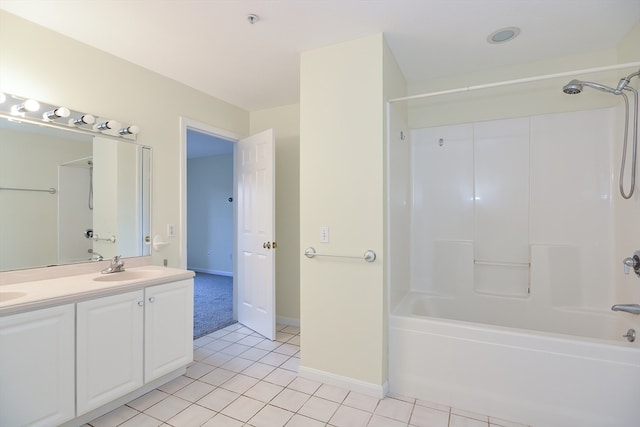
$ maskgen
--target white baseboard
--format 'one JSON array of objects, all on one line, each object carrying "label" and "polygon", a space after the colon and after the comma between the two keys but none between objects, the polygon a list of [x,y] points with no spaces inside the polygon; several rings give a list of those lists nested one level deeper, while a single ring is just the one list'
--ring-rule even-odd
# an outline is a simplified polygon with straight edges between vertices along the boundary
[{"label": "white baseboard", "polygon": [[291,326],[300,327],[300,319],[298,318],[293,318],[281,316],[276,316],[276,323],[287,325]]},{"label": "white baseboard", "polygon": [[230,277],[233,277],[233,272],[224,271],[218,270],[201,268],[197,267],[187,267],[187,269],[193,271],[203,273],[218,275]]},{"label": "white baseboard", "polygon": [[388,392],[388,383],[386,380],[382,385],[370,383],[355,379],[303,366],[299,366],[299,376],[312,380],[344,388],[348,390],[371,396],[380,399],[384,398]]}]

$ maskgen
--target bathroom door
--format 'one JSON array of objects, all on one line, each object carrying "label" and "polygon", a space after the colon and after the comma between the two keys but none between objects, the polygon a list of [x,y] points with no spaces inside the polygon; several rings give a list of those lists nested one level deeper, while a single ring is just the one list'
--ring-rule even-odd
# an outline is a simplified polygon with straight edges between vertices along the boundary
[{"label": "bathroom door", "polygon": [[275,176],[274,169],[275,163],[273,130],[271,129],[238,141],[234,155],[236,175],[237,219],[237,239],[238,243],[237,254],[238,321],[269,339],[275,339],[275,202]]}]

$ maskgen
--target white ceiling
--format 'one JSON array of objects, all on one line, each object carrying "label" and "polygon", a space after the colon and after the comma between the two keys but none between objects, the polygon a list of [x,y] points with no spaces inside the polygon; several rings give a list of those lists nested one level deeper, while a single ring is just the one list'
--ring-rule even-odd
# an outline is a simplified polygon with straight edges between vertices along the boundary
[{"label": "white ceiling", "polygon": [[[297,103],[299,99],[299,56],[303,51],[383,32],[409,84],[416,85],[429,79],[605,49],[614,47],[640,19],[640,0],[128,0],[0,0],[0,8],[178,81],[249,111]],[[509,43],[498,45],[486,43],[487,36],[495,30],[509,26],[521,27],[521,35]],[[252,26],[246,17],[251,13],[258,15],[260,20]]]}]

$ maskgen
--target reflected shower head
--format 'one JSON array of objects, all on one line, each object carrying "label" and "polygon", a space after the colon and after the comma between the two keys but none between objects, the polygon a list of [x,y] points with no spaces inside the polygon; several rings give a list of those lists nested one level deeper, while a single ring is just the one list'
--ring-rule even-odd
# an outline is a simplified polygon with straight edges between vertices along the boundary
[{"label": "reflected shower head", "polygon": [[620,91],[598,83],[585,81],[576,80],[574,79],[569,82],[568,84],[563,87],[563,92],[570,95],[577,94],[581,93],[584,87],[585,86],[605,92],[617,95],[620,94]]}]

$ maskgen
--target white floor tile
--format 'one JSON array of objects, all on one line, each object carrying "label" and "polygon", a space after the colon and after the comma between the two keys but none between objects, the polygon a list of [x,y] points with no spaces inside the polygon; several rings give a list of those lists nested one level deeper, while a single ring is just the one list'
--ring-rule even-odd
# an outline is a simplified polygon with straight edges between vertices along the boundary
[{"label": "white floor tile", "polygon": [[159,387],[158,389],[168,394],[172,394],[194,381],[193,379],[184,376],[180,376],[169,382]]},{"label": "white floor tile", "polygon": [[301,414],[316,420],[324,422],[328,422],[335,413],[340,405],[338,403],[334,402],[314,396],[312,396],[302,407],[298,412]]},{"label": "white floor tile", "polygon": [[231,391],[220,388],[217,388],[203,398],[196,402],[197,404],[218,412],[223,409],[235,400],[240,396],[239,394]]},{"label": "white floor tile", "polygon": [[250,419],[264,407],[266,403],[244,396],[240,396],[221,411],[222,414],[241,421],[246,422]]},{"label": "white floor tile", "polygon": [[449,406],[432,402],[416,399],[415,404],[418,405],[428,407],[433,409],[437,409],[443,411],[448,412],[452,409]]},{"label": "white floor tile", "polygon": [[374,412],[380,400],[374,397],[355,392],[350,392],[347,396],[343,402],[343,404],[352,407],[370,412]]},{"label": "white floor tile", "polygon": [[416,405],[413,409],[410,420],[410,425],[418,427],[445,427],[449,426],[449,412],[442,411],[428,407]]},{"label": "white floor tile", "polygon": [[248,390],[256,384],[259,380],[255,378],[242,374],[238,374],[226,382],[221,385],[220,387],[237,393],[242,394]]},{"label": "white floor tile", "polygon": [[310,397],[310,395],[293,390],[285,388],[282,392],[277,395],[271,402],[272,405],[288,410],[292,412],[297,412]]},{"label": "white floor tile", "polygon": [[158,389],[156,389],[128,403],[127,406],[142,412],[170,395]]},{"label": "white floor tile", "polygon": [[255,348],[264,349],[262,350],[272,351],[284,344],[280,342],[267,340],[263,340],[263,341],[255,346]]},{"label": "white floor tile", "polygon": [[200,378],[199,381],[205,382],[212,385],[218,386],[224,383],[234,376],[236,375],[236,373],[222,368],[218,368],[213,371],[209,373]]},{"label": "white floor tile", "polygon": [[183,411],[179,413],[168,421],[169,425],[182,427],[199,427],[216,415],[216,412],[198,405],[191,405]]},{"label": "white floor tile", "polygon": [[319,382],[304,378],[298,377],[289,384],[287,388],[306,393],[311,395],[315,393],[322,384]]},{"label": "white floor tile", "polygon": [[408,422],[412,412],[414,405],[408,402],[391,398],[386,398],[380,401],[375,411],[376,414],[389,418],[404,422]]},{"label": "white floor tile", "polygon": [[113,427],[117,426],[139,414],[140,412],[127,406],[122,406],[98,418],[93,420],[90,424],[94,427]]},{"label": "white floor tile", "polygon": [[316,396],[324,399],[333,401],[338,403],[342,403],[348,394],[349,392],[348,390],[335,386],[327,384],[322,384],[320,388],[315,393]]},{"label": "white floor tile", "polygon": [[451,408],[451,413],[455,415],[459,415],[468,418],[476,419],[476,420],[488,422],[488,416],[486,415],[475,413],[476,412],[467,411],[455,408]]},{"label": "white floor tile", "polygon": [[289,356],[273,352],[271,352],[259,360],[262,364],[263,363],[278,367],[279,366],[286,362],[289,358]]},{"label": "white floor tile", "polygon": [[218,414],[202,426],[204,427],[241,427],[245,424],[238,420],[233,419],[222,414]]},{"label": "white floor tile", "polygon": [[253,361],[239,357],[237,357],[230,360],[221,367],[234,372],[240,372],[244,370],[254,363]]},{"label": "white floor tile", "polygon": [[284,387],[269,383],[265,381],[260,381],[243,394],[248,397],[268,403],[285,388]]},{"label": "white floor tile", "polygon": [[275,367],[270,365],[264,364],[260,362],[256,362],[249,366],[249,367],[242,371],[243,374],[259,379],[263,379],[272,372],[276,369]]},{"label": "white floor tile", "polygon": [[297,357],[290,357],[286,362],[279,366],[283,369],[286,369],[297,373],[299,370],[300,363],[300,359]]},{"label": "white floor tile", "polygon": [[369,422],[368,427],[407,427],[407,423],[404,423],[400,421],[387,418],[374,414]]},{"label": "white floor tile", "polygon": [[223,353],[228,354],[233,356],[237,356],[252,348],[249,346],[237,343],[234,343],[225,348],[220,351]]},{"label": "white floor tile", "polygon": [[168,397],[147,409],[143,413],[162,421],[167,421],[181,411],[187,408],[192,403],[174,396],[168,396]]},{"label": "white floor tile", "polygon": [[482,421],[475,419],[465,417],[458,415],[452,414],[450,420],[449,427],[488,427],[489,425],[488,421]]},{"label": "white floor tile", "polygon": [[201,361],[202,362],[216,367],[220,367],[234,358],[234,356],[220,352],[217,352],[206,358]]},{"label": "white floor tile", "polygon": [[522,424],[506,420],[501,419],[494,417],[489,417],[490,426],[493,427],[526,427],[528,426]]},{"label": "white floor tile", "polygon": [[249,420],[249,425],[257,427],[267,427],[284,426],[292,417],[294,413],[271,405],[267,405],[258,412],[254,417]]},{"label": "white floor tile", "polygon": [[253,336],[246,336],[246,337],[238,341],[238,344],[245,345],[251,347],[252,347],[258,344],[264,340],[264,338]]},{"label": "white floor tile", "polygon": [[162,421],[142,413],[139,414],[119,426],[122,427],[157,427],[164,423]]},{"label": "white floor tile", "polygon": [[263,380],[279,385],[287,387],[297,376],[295,372],[294,372],[279,368],[276,368],[268,375]]},{"label": "white floor tile", "polygon": [[286,425],[286,427],[323,427],[326,425],[325,422],[318,421],[298,414],[295,414],[291,419]]},{"label": "white floor tile", "polygon": [[254,347],[253,347],[248,350],[240,355],[242,358],[254,361],[256,361],[267,355],[269,351]]},{"label": "white floor tile", "polygon": [[329,422],[332,425],[338,427],[366,427],[371,417],[371,413],[347,406],[341,405]]},{"label": "white floor tile", "polygon": [[299,346],[294,345],[286,343],[285,343],[273,350],[276,353],[284,354],[290,356],[292,356],[299,352]]},{"label": "white floor tile", "polygon": [[215,389],[216,387],[212,385],[205,382],[198,381],[194,381],[194,382],[179,390],[173,395],[193,403],[197,401]]},{"label": "white floor tile", "polygon": [[185,375],[186,376],[193,379],[197,379],[210,372],[216,368],[211,365],[204,363],[200,363],[196,362],[187,368]]}]

